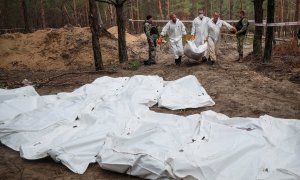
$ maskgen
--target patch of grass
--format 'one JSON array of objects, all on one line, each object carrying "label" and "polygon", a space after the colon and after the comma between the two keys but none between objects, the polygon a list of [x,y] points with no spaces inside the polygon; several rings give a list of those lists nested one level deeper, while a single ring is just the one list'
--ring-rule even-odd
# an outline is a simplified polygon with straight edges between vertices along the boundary
[{"label": "patch of grass", "polygon": [[136,60],[132,60],[134,61],[131,61],[125,64],[125,67],[124,65],[123,69],[130,70],[138,70],[139,69],[141,65],[140,61]]},{"label": "patch of grass", "polygon": [[7,88],[7,84],[2,82],[0,82],[0,88],[2,89],[6,89]]},{"label": "patch of grass", "polygon": [[105,69],[112,72],[116,72],[118,69],[118,64],[114,63],[111,63],[108,65],[107,66]]}]

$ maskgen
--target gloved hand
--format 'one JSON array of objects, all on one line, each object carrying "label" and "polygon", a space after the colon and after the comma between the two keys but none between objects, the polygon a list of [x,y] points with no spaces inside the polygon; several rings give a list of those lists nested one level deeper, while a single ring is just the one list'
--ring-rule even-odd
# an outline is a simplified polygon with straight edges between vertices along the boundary
[{"label": "gloved hand", "polygon": [[160,45],[161,45],[162,41],[161,35],[157,40],[157,44]]},{"label": "gloved hand", "polygon": [[235,29],[234,27],[230,29],[230,31],[232,34],[236,34],[237,32],[236,27]]}]

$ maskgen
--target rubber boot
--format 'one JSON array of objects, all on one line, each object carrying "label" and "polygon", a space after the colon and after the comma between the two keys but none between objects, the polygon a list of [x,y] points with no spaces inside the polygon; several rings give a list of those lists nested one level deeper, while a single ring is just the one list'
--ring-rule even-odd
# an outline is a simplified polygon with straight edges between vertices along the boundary
[{"label": "rubber boot", "polygon": [[180,57],[177,59],[175,59],[175,64],[178,66],[182,65],[181,64],[181,60],[182,56],[178,56]]},{"label": "rubber boot", "polygon": [[144,63],[145,66],[150,66],[151,65],[150,60],[145,60]]},{"label": "rubber boot", "polygon": [[155,60],[151,59],[150,61],[149,59],[149,63],[150,65],[157,64]]},{"label": "rubber boot", "polygon": [[209,57],[207,61],[208,66],[209,65],[213,65],[215,62],[216,61],[212,61],[210,57]]}]

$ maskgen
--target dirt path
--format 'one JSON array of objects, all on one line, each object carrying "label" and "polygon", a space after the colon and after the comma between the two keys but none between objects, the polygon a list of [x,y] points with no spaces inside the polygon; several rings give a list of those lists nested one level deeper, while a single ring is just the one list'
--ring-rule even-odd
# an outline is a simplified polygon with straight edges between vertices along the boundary
[{"label": "dirt path", "polygon": [[[284,71],[274,71],[275,66],[270,71],[266,72],[262,66],[256,65],[251,62],[240,63],[234,62],[238,55],[233,45],[223,44],[220,50],[220,54],[218,62],[213,66],[206,65],[205,63],[189,63],[185,57],[185,61],[181,67],[176,67],[170,55],[166,54],[167,46],[158,51],[158,64],[148,67],[142,66],[136,70],[132,70],[132,64],[122,65],[106,65],[110,72],[88,73],[79,73],[66,75],[49,82],[36,90],[42,95],[51,94],[63,91],[70,91],[92,81],[97,78],[106,75],[117,77],[122,76],[132,76],[137,74],[162,76],[166,80],[174,80],[187,75],[195,75],[217,104],[214,107],[206,108],[189,109],[180,111],[171,111],[155,107],[151,108],[155,111],[185,115],[197,113],[208,109],[231,116],[256,117],[266,114],[277,117],[288,118],[295,118],[300,119],[300,84],[290,82],[288,78],[292,75]],[[132,179],[133,177],[122,175],[101,170],[97,164],[92,164],[84,175],[78,175],[71,172],[64,166],[55,162],[49,158],[36,161],[29,161],[20,158],[18,153],[0,144],[0,179],[107,179]],[[41,81],[65,72],[76,72],[92,70],[91,66],[83,67],[79,70],[57,71],[34,71],[26,69],[7,70],[3,69],[0,72],[0,82],[2,86],[8,86],[12,87],[19,86],[23,79],[27,79],[32,82]],[[143,60],[147,58],[147,46],[143,41],[129,46],[130,59],[135,62],[135,60]],[[247,45],[245,49],[245,54],[251,52],[251,46]],[[298,65],[300,64],[297,55],[293,61]],[[299,68],[290,72],[295,74],[299,73]]]}]

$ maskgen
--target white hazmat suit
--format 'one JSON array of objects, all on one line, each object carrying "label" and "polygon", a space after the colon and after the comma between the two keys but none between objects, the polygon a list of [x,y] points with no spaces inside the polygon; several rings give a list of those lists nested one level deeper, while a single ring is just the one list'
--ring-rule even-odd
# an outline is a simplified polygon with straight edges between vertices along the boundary
[{"label": "white hazmat suit", "polygon": [[[191,35],[194,36],[195,36],[195,38],[194,42],[196,46],[197,47],[203,44],[205,39],[206,40],[207,40],[208,34],[208,22],[210,19],[208,17],[204,16],[202,17],[198,16],[193,20],[192,27]],[[206,58],[208,58],[208,51],[206,51],[204,55],[205,55]]]},{"label": "white hazmat suit", "polygon": [[208,49],[209,55],[212,61],[216,61],[216,51],[218,47],[218,43],[221,37],[220,36],[220,30],[222,26],[224,26],[229,29],[235,28],[226,22],[222,20],[218,19],[218,20],[215,24],[211,18],[208,22]]},{"label": "white hazmat suit", "polygon": [[208,17],[204,16],[202,18],[199,16],[193,20],[192,27],[191,35],[194,36],[195,36],[195,42],[196,46],[203,44],[204,40],[207,40],[208,34],[208,22],[210,19]]},{"label": "white hazmat suit", "polygon": [[169,38],[172,51],[173,54],[175,59],[178,59],[180,55],[181,56],[183,55],[183,51],[182,36],[187,34],[186,31],[186,29],[183,23],[178,19],[176,19],[176,23],[175,23],[171,20],[164,26],[162,30],[161,35],[164,36],[168,35]]}]

